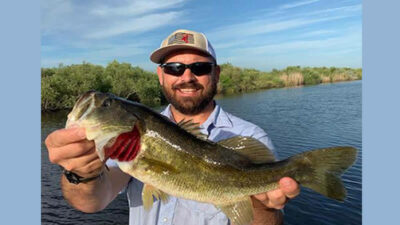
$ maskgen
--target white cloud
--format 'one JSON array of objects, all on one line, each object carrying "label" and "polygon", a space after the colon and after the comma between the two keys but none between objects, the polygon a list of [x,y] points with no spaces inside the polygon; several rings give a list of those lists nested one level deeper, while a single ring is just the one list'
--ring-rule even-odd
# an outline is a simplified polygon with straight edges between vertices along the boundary
[{"label": "white cloud", "polygon": [[[322,16],[329,14],[332,15],[336,15],[333,13],[340,14],[353,14],[358,11],[359,12],[361,12],[362,6],[361,4],[357,4],[353,5],[350,5],[338,7],[328,8],[321,8],[321,7],[317,10],[313,9],[309,10],[297,10],[290,13],[289,17],[307,17],[319,15]],[[287,4],[286,8],[283,7],[286,5],[275,8],[260,9],[257,13],[257,14],[261,14],[265,16],[268,16],[272,18],[276,18],[280,16],[288,16],[288,11],[287,11],[289,4]],[[313,0],[309,2],[313,3]]]},{"label": "white cloud", "polygon": [[241,23],[219,28],[209,33],[210,37],[217,42],[223,42],[227,45],[226,40],[231,40],[235,41],[238,39],[243,39],[250,36],[269,33],[286,30],[292,29],[312,24],[328,21],[336,20],[348,17],[347,15],[338,15],[340,16],[335,16],[316,18],[308,18],[292,19],[277,21],[272,21],[267,18],[265,19],[256,20],[244,23]]},{"label": "white cloud", "polygon": [[279,7],[282,9],[286,9],[293,8],[301,6],[308,5],[319,1],[321,0],[305,0],[307,1],[302,1],[286,4]]},{"label": "white cloud", "polygon": [[90,14],[91,13],[95,15],[106,16],[133,16],[131,15],[137,16],[143,14],[147,14],[159,10],[165,10],[165,9],[181,7],[184,0],[171,0],[167,1],[163,0],[143,0],[141,1],[134,1],[127,5],[114,7],[103,5],[91,10]]},{"label": "white cloud", "polygon": [[68,18],[70,14],[72,14],[74,10],[74,6],[73,6],[71,1],[56,0],[50,1],[46,1],[42,0],[41,3],[41,27],[42,35],[50,34],[58,30],[67,30],[73,25],[68,23],[62,23],[59,18]]},{"label": "white cloud", "polygon": [[359,12],[361,12],[362,6],[361,4],[356,4],[358,5],[352,5],[340,7],[330,8],[313,11],[302,14],[299,14],[299,16],[308,16],[321,14],[334,13],[340,13],[344,14],[348,13],[349,14],[353,14],[358,11]]},{"label": "white cloud", "polygon": [[213,44],[214,49],[219,49],[230,48],[234,47],[234,48],[245,44],[249,41],[246,40],[238,40],[234,41],[220,41],[212,42]]},{"label": "white cloud", "polygon": [[[184,10],[179,10],[176,8],[182,8],[185,0],[174,0],[170,1],[154,0],[144,0],[125,2],[122,4],[119,2],[108,2],[107,5],[98,6],[100,2],[94,1],[82,1],[48,0],[42,0],[41,7],[41,25],[42,37],[51,37],[58,38],[58,42],[67,39],[72,40],[76,40],[84,38],[93,38],[98,39],[111,37],[130,32],[140,33],[152,30],[164,25],[177,24],[189,21],[181,17],[185,14]],[[172,8],[177,10],[171,11]]]},{"label": "white cloud", "polygon": [[337,31],[333,30],[330,30],[322,29],[320,30],[316,30],[308,32],[301,34],[298,36],[296,37],[303,37],[301,38],[308,37],[313,37],[332,34],[339,32],[336,30]]},{"label": "white cloud", "polygon": [[86,38],[105,38],[131,32],[132,33],[141,33],[147,31],[152,30],[165,25],[174,23],[175,24],[181,23],[179,20],[183,12],[168,12],[166,13],[152,14],[148,15],[138,18],[133,18],[126,20],[116,22],[107,26],[85,35]]},{"label": "white cloud", "polygon": [[328,49],[330,53],[332,49],[336,50],[340,49],[355,48],[355,47],[361,49],[361,34],[360,30],[357,30],[352,33],[341,36],[334,37],[330,38],[313,40],[308,40],[292,41],[275,44],[271,44],[261,45],[245,48],[241,48],[236,50],[237,54],[261,55],[270,54],[284,54],[299,51],[310,51],[317,50],[320,52]]}]

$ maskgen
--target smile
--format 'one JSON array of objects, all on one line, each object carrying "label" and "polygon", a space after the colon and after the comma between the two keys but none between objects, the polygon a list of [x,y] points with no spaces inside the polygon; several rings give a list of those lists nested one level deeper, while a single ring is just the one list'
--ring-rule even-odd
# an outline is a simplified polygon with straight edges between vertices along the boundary
[{"label": "smile", "polygon": [[185,88],[183,89],[179,89],[180,92],[187,93],[192,93],[197,91],[198,89],[189,88]]}]

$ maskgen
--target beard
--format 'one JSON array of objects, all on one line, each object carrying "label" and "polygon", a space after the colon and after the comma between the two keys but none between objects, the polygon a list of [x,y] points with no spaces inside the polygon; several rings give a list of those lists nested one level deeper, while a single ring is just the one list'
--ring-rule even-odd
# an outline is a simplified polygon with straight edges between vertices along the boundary
[{"label": "beard", "polygon": [[[215,78],[212,78],[211,87],[205,88],[200,84],[196,82],[182,83],[177,85],[173,85],[171,89],[164,86],[162,88],[164,95],[170,104],[176,109],[183,114],[188,115],[194,115],[199,113],[203,111],[209,104],[213,99],[217,92],[217,82]],[[204,91],[200,96],[192,97],[176,97],[176,90],[184,88],[194,88],[199,89]]]}]

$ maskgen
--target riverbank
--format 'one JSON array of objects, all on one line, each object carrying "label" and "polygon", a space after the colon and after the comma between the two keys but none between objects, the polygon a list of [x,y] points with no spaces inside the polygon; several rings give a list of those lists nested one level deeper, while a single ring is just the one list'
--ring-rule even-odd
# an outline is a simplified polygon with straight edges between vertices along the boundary
[{"label": "riverbank", "polygon": [[[88,90],[96,90],[104,92],[110,92],[122,97],[138,99],[143,103],[150,106],[158,106],[166,103],[156,74],[151,72],[146,71],[139,67],[135,67],[128,63],[120,63],[114,60],[105,67],[88,63],[77,64],[52,68],[41,68],[41,107],[42,111],[54,111],[73,108],[72,107],[78,95]],[[222,96],[237,93],[243,93],[256,90],[275,88],[289,87],[346,81],[358,80],[362,79],[362,69],[327,67],[309,67],[291,66],[281,70],[274,69],[270,72],[265,72],[253,69],[241,68],[227,63],[221,65],[220,81],[218,85],[218,95]]]}]

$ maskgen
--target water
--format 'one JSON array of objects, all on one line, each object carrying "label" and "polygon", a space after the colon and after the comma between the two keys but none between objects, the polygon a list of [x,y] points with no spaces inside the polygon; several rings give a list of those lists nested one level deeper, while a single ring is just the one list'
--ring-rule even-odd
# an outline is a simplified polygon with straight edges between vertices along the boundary
[{"label": "water", "polygon": [[78,211],[69,206],[63,198],[59,183],[61,171],[60,167],[49,162],[47,151],[43,142],[49,133],[56,129],[62,128],[65,126],[66,118],[68,112],[60,112],[56,113],[50,113],[42,114],[42,135],[41,168],[42,190],[41,196],[42,212],[42,225],[51,225],[55,224],[70,225],[92,225],[96,224],[107,225],[117,225],[128,224],[128,216],[129,212],[127,200],[125,195],[121,194],[104,210],[95,214],[89,214]]},{"label": "water", "polygon": [[[334,225],[361,224],[361,158],[362,154],[361,131],[361,81],[349,82],[292,88],[277,89],[221,98],[216,100],[226,111],[252,122],[265,129],[272,139],[278,151],[281,159],[306,150],[341,145],[356,147],[359,151],[355,165],[345,173],[342,177],[348,193],[347,199],[342,203],[331,200],[307,189],[303,188],[300,196],[290,201],[285,208],[285,224],[292,225],[299,224],[316,225],[325,224]],[[58,166],[49,163],[46,149],[42,144],[42,224],[88,224],[128,224],[128,206],[125,194],[121,195],[103,211],[95,214],[85,214],[71,208],[63,199],[59,186],[59,179],[60,170]],[[66,112],[42,114],[42,140],[53,130],[65,126]]]}]

